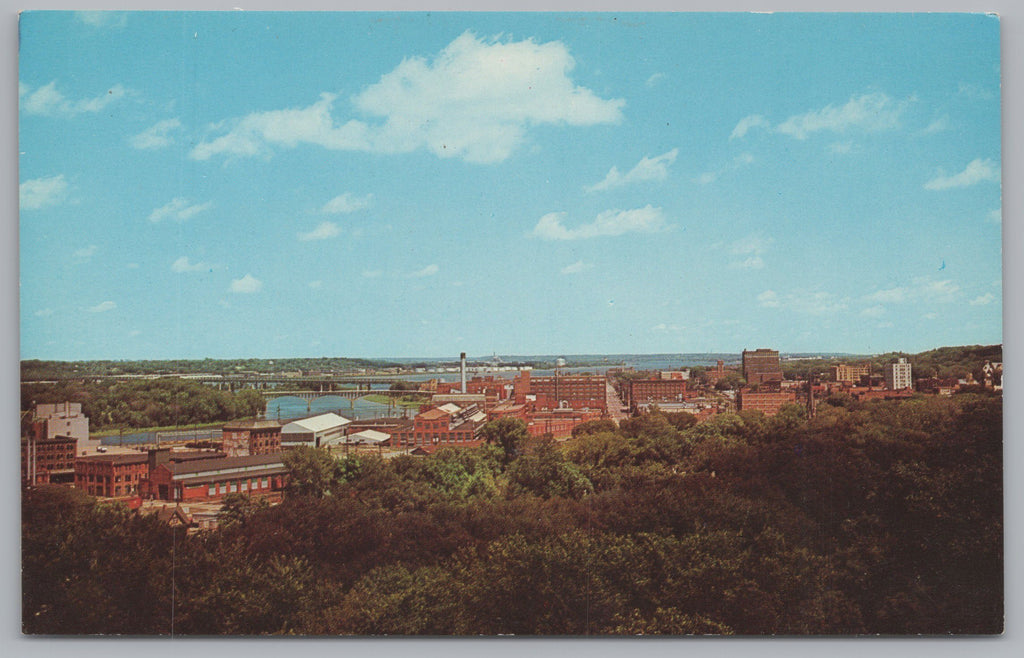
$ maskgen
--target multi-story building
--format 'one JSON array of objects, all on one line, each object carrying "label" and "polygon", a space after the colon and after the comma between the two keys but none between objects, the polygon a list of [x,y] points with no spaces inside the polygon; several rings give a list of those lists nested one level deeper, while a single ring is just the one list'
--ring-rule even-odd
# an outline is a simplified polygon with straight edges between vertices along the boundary
[{"label": "multi-story building", "polygon": [[32,435],[38,439],[52,439],[58,436],[69,437],[84,441],[89,439],[89,418],[82,414],[81,403],[63,402],[52,404],[37,404],[32,425]]},{"label": "multi-story building", "polygon": [[742,364],[743,376],[748,384],[758,384],[769,381],[781,381],[783,378],[780,361],[779,352],[775,350],[761,348],[753,351],[746,350],[742,351]]},{"label": "multi-story building", "polygon": [[837,382],[856,383],[860,382],[862,377],[870,376],[870,365],[865,364],[859,365],[838,364],[831,367],[832,375],[833,380]]},{"label": "multi-story building", "polygon": [[397,428],[392,431],[391,445],[396,446],[453,445],[469,446],[479,444],[479,432],[486,420],[486,414],[474,406],[465,410],[453,404],[446,404],[439,407],[432,407],[417,414],[409,424]]},{"label": "multi-story building", "polygon": [[144,498],[181,502],[215,500],[231,493],[239,493],[254,496],[265,496],[278,493],[286,486],[288,470],[283,461],[283,453],[279,452],[269,454],[229,457],[224,456],[176,462],[171,460],[168,450],[151,450],[148,456],[149,469],[148,476],[140,480],[139,491]]},{"label": "multi-story building", "polygon": [[546,408],[597,409],[603,412],[607,410],[607,390],[605,377],[556,374],[552,376],[541,376],[533,377],[530,371],[524,370],[513,380],[514,402],[521,404],[525,403],[528,397],[532,397],[538,408]]},{"label": "multi-story building", "polygon": [[281,451],[281,437],[282,423],[266,420],[246,420],[232,422],[224,425],[222,429],[223,450],[229,456],[240,456],[271,454]]},{"label": "multi-story building", "polygon": [[736,372],[730,368],[725,368],[723,360],[717,360],[715,368],[708,368],[705,372],[704,377],[709,385],[713,386],[730,374]]},{"label": "multi-story building", "polygon": [[51,438],[39,438],[29,437],[21,440],[21,463],[22,483],[28,485],[70,483],[74,480],[74,475],[77,440],[73,437],[58,437]]},{"label": "multi-story building", "polygon": [[148,475],[149,459],[147,453],[134,452],[122,454],[103,454],[76,458],[74,465],[74,487],[94,496],[107,497],[122,497],[137,493],[139,482]]},{"label": "multi-story building", "polygon": [[887,388],[893,391],[907,389],[912,389],[913,385],[911,364],[907,362],[906,358],[900,357],[897,362],[889,364],[884,368],[885,380]]},{"label": "multi-story building", "polygon": [[737,406],[739,411],[760,411],[768,416],[775,415],[785,404],[797,404],[797,393],[794,389],[782,390],[760,390],[742,389],[737,394]]},{"label": "multi-story building", "polygon": [[685,399],[687,391],[687,381],[683,379],[660,379],[636,379],[627,381],[627,404],[632,408],[643,403],[672,402],[681,402]]}]

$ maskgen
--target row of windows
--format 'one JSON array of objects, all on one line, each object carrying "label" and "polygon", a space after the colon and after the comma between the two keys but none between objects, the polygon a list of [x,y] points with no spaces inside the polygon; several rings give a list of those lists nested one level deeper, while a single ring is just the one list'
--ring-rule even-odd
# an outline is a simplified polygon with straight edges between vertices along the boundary
[{"label": "row of windows", "polygon": [[236,481],[228,483],[215,483],[208,486],[208,496],[214,496],[221,494],[244,492],[251,490],[266,489],[270,486],[268,476],[257,480],[247,480],[240,483]]}]

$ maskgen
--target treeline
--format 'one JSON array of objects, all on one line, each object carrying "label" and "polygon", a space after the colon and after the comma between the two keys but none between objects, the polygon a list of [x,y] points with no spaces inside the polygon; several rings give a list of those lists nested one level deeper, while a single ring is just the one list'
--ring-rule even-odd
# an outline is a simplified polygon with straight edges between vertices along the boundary
[{"label": "treeline", "polygon": [[[233,393],[178,378],[163,378],[152,380],[139,380],[123,382],[88,382],[70,381],[53,384],[22,384],[22,411],[32,411],[38,403],[81,402],[83,414],[89,417],[90,430],[98,431],[111,428],[136,428],[202,424],[256,416],[265,410],[265,401],[258,391],[246,389]],[[31,414],[24,414],[27,423]]]},{"label": "treeline", "polygon": [[477,449],[443,449],[427,458],[332,457],[312,450],[290,453],[291,483],[283,504],[271,507],[233,496],[221,514],[221,529],[190,536],[66,490],[28,491],[23,499],[23,626],[26,633],[325,634],[901,634],[1000,633],[1003,627],[1002,420],[1000,396],[971,395],[862,403],[836,398],[809,421],[795,405],[770,419],[757,413],[725,414],[697,426],[687,414],[654,414],[614,424],[603,420],[579,427],[576,437],[562,444],[528,439],[521,423],[505,420],[487,425],[489,444]]},{"label": "treeline", "polygon": [[899,357],[906,358],[911,365],[914,378],[938,377],[943,378],[966,378],[969,373],[980,383],[982,379],[982,369],[986,362],[1002,362],[1002,345],[979,346],[944,347],[915,354],[892,352],[870,357],[851,357],[839,359],[806,359],[782,361],[783,375],[788,379],[806,378],[810,372],[820,376],[829,373],[829,367],[840,363],[853,364],[870,364],[874,374],[881,376],[886,365],[896,362]]},{"label": "treeline", "polygon": [[162,360],[132,360],[62,361],[22,360],[21,365],[21,377],[23,381],[51,380],[73,377],[134,375],[197,374],[233,374],[253,372],[266,373],[303,371],[332,372],[363,368],[393,366],[397,364],[376,360],[334,357],[315,358],[247,359],[212,359],[192,360],[184,359]]}]

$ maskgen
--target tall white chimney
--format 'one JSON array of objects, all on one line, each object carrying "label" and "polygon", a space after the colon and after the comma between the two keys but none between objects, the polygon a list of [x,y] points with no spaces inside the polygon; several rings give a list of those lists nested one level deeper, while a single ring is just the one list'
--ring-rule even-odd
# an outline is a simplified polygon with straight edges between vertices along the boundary
[{"label": "tall white chimney", "polygon": [[466,353],[462,352],[460,355],[461,386],[461,391],[464,395],[467,391],[466,376]]}]

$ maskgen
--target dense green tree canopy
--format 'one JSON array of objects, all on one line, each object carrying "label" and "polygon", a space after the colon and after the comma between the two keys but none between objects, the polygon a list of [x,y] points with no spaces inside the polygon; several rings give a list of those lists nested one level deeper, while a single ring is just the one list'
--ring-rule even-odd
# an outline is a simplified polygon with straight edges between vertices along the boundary
[{"label": "dense green tree canopy", "polygon": [[220,529],[190,535],[65,488],[30,489],[23,497],[23,627],[28,633],[323,634],[902,634],[999,633],[1003,628],[1002,401],[999,396],[970,394],[955,397],[823,404],[811,420],[797,409],[768,418],[758,413],[724,414],[700,424],[656,413],[614,426],[596,424],[569,441],[525,440],[514,423],[495,426],[495,442],[475,449],[441,449],[430,457],[335,459],[312,449],[289,455],[293,483],[282,504],[270,507],[237,496],[226,501]]}]

